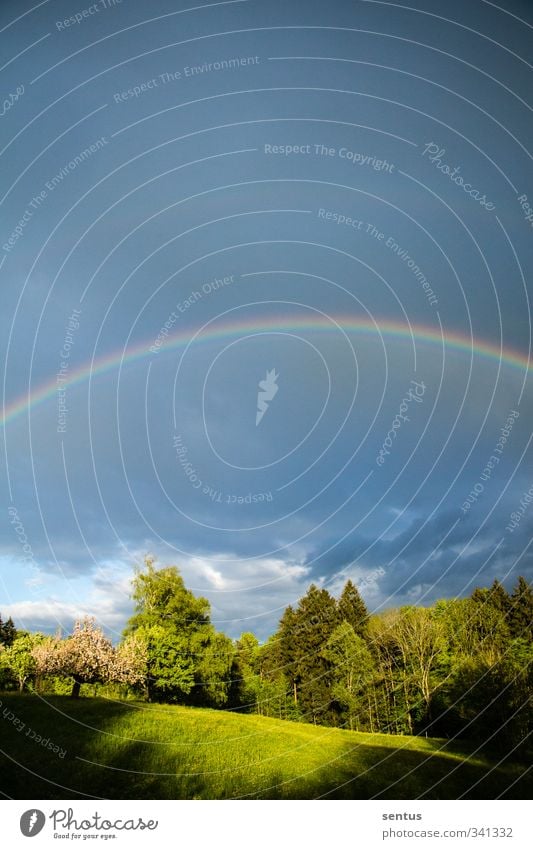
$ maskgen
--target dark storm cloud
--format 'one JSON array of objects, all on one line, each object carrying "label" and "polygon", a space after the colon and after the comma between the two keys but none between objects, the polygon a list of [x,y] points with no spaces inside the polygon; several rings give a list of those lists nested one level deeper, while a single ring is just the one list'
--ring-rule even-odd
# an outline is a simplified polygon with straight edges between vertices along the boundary
[{"label": "dark storm cloud", "polygon": [[[127,587],[132,568],[149,552],[182,567],[187,583],[209,596],[215,619],[234,634],[248,625],[266,636],[285,605],[294,602],[312,579],[337,591],[348,575],[359,581],[371,607],[469,592],[473,584],[532,570],[526,546],[533,508],[527,506],[513,530],[506,529],[530,485],[531,382],[522,385],[530,333],[530,225],[517,198],[527,192],[532,165],[524,148],[531,129],[522,103],[529,93],[524,63],[530,50],[523,3],[496,9],[488,4],[451,4],[441,16],[372,3],[301,4],[225,3],[192,10],[122,3],[63,24],[74,12],[69,4],[42,4],[33,11],[12,2],[2,3],[0,28],[22,15],[2,33],[10,61],[3,72],[6,93],[24,90],[2,116],[4,225],[0,248],[5,285],[0,318],[6,405],[81,368],[107,361],[110,367],[66,386],[64,427],[58,431],[58,392],[6,423],[1,486],[22,524],[18,534],[7,513],[0,529],[3,586],[14,614],[49,630],[93,604],[110,629],[119,629],[131,608]],[[260,382],[272,368],[280,378],[259,427],[255,425]],[[72,309],[82,310],[65,365],[61,355]],[[453,169],[496,205],[490,210],[453,178]],[[424,396],[401,407],[415,380],[425,385]],[[512,410],[520,411],[504,444],[497,441]],[[211,330],[188,349],[184,346],[206,322]],[[41,602],[29,589],[42,579]],[[330,329],[310,327],[320,314]],[[138,352],[119,367],[120,352]],[[360,327],[374,321],[383,336]],[[165,336],[169,325],[183,344]]]}]

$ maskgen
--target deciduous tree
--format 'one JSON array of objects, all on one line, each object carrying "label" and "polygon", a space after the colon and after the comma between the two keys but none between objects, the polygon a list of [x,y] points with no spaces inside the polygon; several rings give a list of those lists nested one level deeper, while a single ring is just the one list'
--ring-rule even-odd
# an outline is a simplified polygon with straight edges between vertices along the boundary
[{"label": "deciduous tree", "polygon": [[146,662],[146,649],[144,643],[136,637],[130,637],[116,650],[101,629],[97,627],[95,618],[86,617],[76,622],[72,635],[64,639],[57,637],[44,639],[32,650],[37,672],[42,675],[57,675],[73,679],[72,698],[78,698],[82,684],[111,683],[124,683],[136,686],[144,681]]},{"label": "deciduous tree", "polygon": [[34,678],[37,671],[37,667],[33,651],[44,639],[43,635],[37,633],[33,634],[25,632],[20,632],[16,637],[12,643],[5,650],[3,657],[3,662],[7,666],[18,683],[19,689],[22,692],[27,683]]},{"label": "deciduous tree", "polygon": [[142,569],[138,570],[133,581],[133,597],[136,603],[135,611],[126,628],[125,635],[136,635],[146,646],[148,694],[151,700],[184,701],[221,706],[228,699],[234,650],[230,639],[216,632],[209,620],[209,603],[204,597],[197,597],[186,587],[177,567],[170,566],[157,569],[153,559],[148,556]]}]

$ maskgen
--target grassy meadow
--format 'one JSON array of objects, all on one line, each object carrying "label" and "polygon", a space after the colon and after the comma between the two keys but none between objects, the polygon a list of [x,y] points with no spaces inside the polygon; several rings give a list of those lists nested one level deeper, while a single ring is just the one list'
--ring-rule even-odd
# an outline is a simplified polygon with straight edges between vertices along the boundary
[{"label": "grassy meadow", "polygon": [[241,798],[297,799],[332,798],[434,799],[477,798],[529,798],[533,787],[523,764],[489,761],[470,747],[435,739],[362,733],[214,710],[89,698],[50,697],[45,701],[37,696],[2,694],[0,707],[1,791],[7,797],[21,799],[131,798],[148,799],[218,799]]}]

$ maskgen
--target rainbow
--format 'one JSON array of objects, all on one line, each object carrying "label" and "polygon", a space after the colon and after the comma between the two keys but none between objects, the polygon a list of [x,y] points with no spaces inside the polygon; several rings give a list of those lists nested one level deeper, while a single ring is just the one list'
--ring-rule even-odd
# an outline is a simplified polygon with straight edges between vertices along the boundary
[{"label": "rainbow", "polygon": [[[448,348],[461,353],[490,359],[504,366],[520,370],[526,376],[533,367],[531,352],[527,355],[509,348],[503,348],[483,340],[474,340],[458,333],[447,331],[442,337],[440,330],[421,325],[408,325],[388,320],[372,321],[332,315],[331,319],[339,325],[346,334],[370,334],[375,336],[381,334],[386,338],[407,340],[414,344],[444,345]],[[193,340],[197,331],[189,329],[168,336],[157,354],[149,350],[154,344],[154,339],[139,343],[129,348],[114,352],[72,368],[61,388],[68,389],[127,365],[149,358],[156,360],[170,351],[183,348]],[[324,318],[298,319],[286,316],[271,317],[262,321],[236,321],[214,326],[213,322],[209,323],[207,331],[199,334],[194,344],[212,342],[220,339],[243,336],[254,333],[319,331],[338,332],[331,320]],[[54,377],[3,406],[0,424],[3,428],[21,415],[52,399],[58,390],[57,377]]]}]

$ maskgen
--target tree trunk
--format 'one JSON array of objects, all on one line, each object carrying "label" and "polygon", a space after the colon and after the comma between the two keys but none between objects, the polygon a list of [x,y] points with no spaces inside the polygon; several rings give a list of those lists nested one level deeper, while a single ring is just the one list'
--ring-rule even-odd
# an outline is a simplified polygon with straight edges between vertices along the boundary
[{"label": "tree trunk", "polygon": [[372,714],[372,711],[370,697],[370,693],[367,694],[368,707],[369,717],[370,727],[371,733],[374,733]]},{"label": "tree trunk", "polygon": [[383,729],[380,726],[380,713],[377,700],[377,692],[375,688],[373,688],[374,690],[374,703],[376,714],[376,720],[378,727],[377,729],[378,733]]},{"label": "tree trunk", "polygon": [[406,710],[406,717],[408,725],[408,730],[410,735],[414,734],[413,733],[413,729],[411,713],[410,714],[411,709],[409,701],[407,685],[407,682],[404,676],[403,683],[405,700]]},{"label": "tree trunk", "polygon": [[71,698],[77,698],[79,697],[81,684],[79,681],[75,680],[73,686],[71,694]]}]

